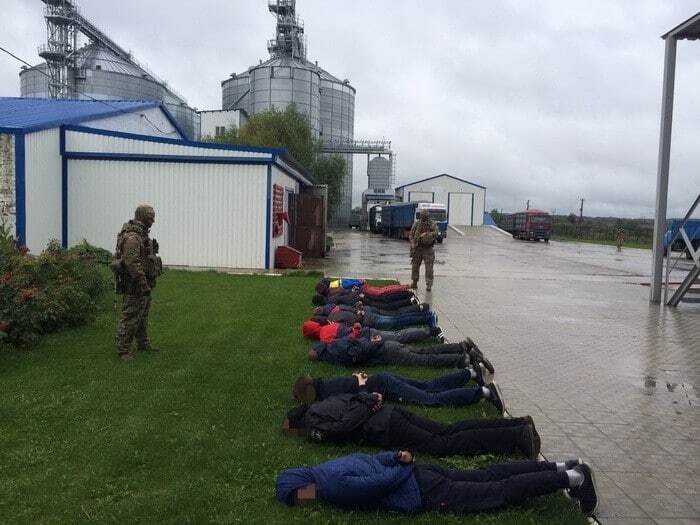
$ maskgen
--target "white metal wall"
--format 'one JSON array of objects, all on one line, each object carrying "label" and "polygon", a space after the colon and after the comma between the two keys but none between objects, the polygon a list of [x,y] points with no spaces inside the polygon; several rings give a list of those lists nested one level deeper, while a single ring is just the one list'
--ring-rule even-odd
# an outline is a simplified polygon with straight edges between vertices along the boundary
[{"label": "white metal wall", "polygon": [[235,125],[236,129],[241,127],[241,112],[238,110],[221,110],[219,111],[203,111],[200,113],[201,123],[201,135],[203,138],[207,136],[215,136],[216,132],[216,127],[224,127],[228,129]]},{"label": "white metal wall", "polygon": [[102,119],[88,121],[83,125],[96,129],[117,131],[159,137],[175,139],[184,139],[166,116],[162,109],[158,107],[154,107],[138,111],[127,113]]},{"label": "white metal wall", "polygon": [[62,232],[61,213],[62,207],[61,200],[62,192],[60,144],[59,128],[54,128],[25,135],[26,244],[33,253],[40,253],[51,239],[56,239],[60,241]]},{"label": "white metal wall", "polygon": [[[411,201],[420,200],[430,200],[430,196],[434,194],[433,202],[450,206],[449,223],[457,225],[463,225],[482,226],[485,206],[485,189],[447,176],[441,176],[432,179],[407,185],[397,190],[397,195],[401,197],[404,201],[408,201],[409,193]],[[459,203],[468,202],[469,207],[456,212],[456,207],[460,204],[452,204],[453,198]],[[473,210],[470,209],[473,195]]]},{"label": "white metal wall", "polygon": [[[276,166],[272,166],[272,185],[276,184],[285,188],[284,206],[284,210],[288,211],[287,193],[290,191],[294,193],[299,193],[299,183],[289,176]],[[283,235],[276,237],[271,237],[271,245],[270,264],[273,269],[275,265],[275,255],[277,247],[287,244],[289,239],[289,226],[285,223],[283,227],[284,231]],[[271,220],[274,220],[274,216],[271,216]]]},{"label": "white metal wall", "polygon": [[85,238],[91,243],[109,250],[114,250],[117,233],[124,222],[131,218],[137,205],[144,202],[153,205],[156,211],[156,221],[151,235],[159,240],[164,264],[213,267],[248,268],[264,268],[265,262],[267,166],[82,160],[70,160],[68,167],[68,223],[69,245],[73,245]]},{"label": "white metal wall", "polygon": [[178,155],[221,157],[235,157],[272,159],[272,154],[263,152],[254,152],[209,148],[177,144],[161,143],[137,139],[100,135],[86,132],[66,131],[66,151],[73,152],[112,153],[143,154]]}]

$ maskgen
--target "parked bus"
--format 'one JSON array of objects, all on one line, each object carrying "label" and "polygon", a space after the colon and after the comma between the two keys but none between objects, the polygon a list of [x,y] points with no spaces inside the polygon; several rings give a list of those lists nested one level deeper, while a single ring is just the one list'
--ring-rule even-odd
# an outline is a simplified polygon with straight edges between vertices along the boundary
[{"label": "parked bus", "polygon": [[552,230],[552,219],[550,214],[542,210],[536,209],[530,209],[505,216],[502,223],[502,228],[512,234],[514,239],[533,240],[543,240],[548,244]]},{"label": "parked bus", "polygon": [[381,208],[381,212],[378,212],[381,216],[379,227],[383,235],[396,238],[408,239],[412,226],[419,218],[420,212],[425,209],[429,212],[431,219],[436,223],[439,235],[437,241],[441,244],[447,235],[447,207],[443,204],[419,202],[409,202],[386,205]]}]

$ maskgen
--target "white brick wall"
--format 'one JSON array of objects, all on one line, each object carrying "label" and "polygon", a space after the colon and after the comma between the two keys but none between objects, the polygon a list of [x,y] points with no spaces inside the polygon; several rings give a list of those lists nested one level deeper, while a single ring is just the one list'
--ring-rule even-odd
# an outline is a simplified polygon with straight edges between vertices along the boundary
[{"label": "white brick wall", "polygon": [[14,135],[6,134],[0,134],[0,221],[14,237],[15,235],[15,218],[16,214],[15,183],[15,140]]}]

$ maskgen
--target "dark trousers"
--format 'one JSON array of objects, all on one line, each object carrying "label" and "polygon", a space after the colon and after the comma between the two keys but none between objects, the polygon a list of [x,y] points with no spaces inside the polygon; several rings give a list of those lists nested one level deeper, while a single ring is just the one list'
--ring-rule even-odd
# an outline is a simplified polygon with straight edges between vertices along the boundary
[{"label": "dark trousers", "polygon": [[387,309],[383,307],[370,306],[366,305],[364,308],[365,311],[376,315],[393,316],[398,314],[423,312],[420,305],[414,304],[410,304],[410,305],[398,307],[394,309]]},{"label": "dark trousers", "polygon": [[464,471],[444,468],[436,465],[416,465],[414,472],[420,489],[426,510],[434,510],[461,513],[475,512],[499,508],[509,505],[519,504],[530,498],[552,493],[560,489],[568,487],[568,478],[565,472],[557,472],[555,463],[531,461],[520,461],[511,463],[489,466],[478,470]]},{"label": "dark trousers", "polygon": [[424,418],[410,412],[394,407],[389,422],[389,428],[386,434],[389,442],[382,444],[390,449],[405,449],[437,456],[468,455],[477,455],[491,453],[509,453],[520,450],[519,445],[528,430],[528,423],[524,418],[500,419],[484,419],[466,420],[448,425]]},{"label": "dark trousers", "polygon": [[380,335],[384,341],[393,341],[404,344],[421,341],[431,337],[431,330],[426,327],[416,327],[412,328],[408,328],[396,331],[384,331],[371,328],[369,329],[370,337],[376,335]]},{"label": "dark trousers", "polygon": [[366,304],[382,308],[386,308],[386,304],[396,303],[400,301],[404,301],[403,306],[408,305],[404,302],[408,300],[408,304],[412,304],[410,299],[414,296],[412,292],[405,292],[396,292],[379,295],[373,295],[363,294],[363,297],[359,300]]},{"label": "dark trousers", "polygon": [[403,377],[390,373],[384,373],[376,374],[375,378],[381,381],[385,397],[389,400],[428,406],[463,406],[478,402],[483,396],[481,388],[465,388],[464,385],[469,381],[471,376],[467,369],[450,374],[440,376],[430,381],[422,381]]},{"label": "dark trousers", "polygon": [[382,309],[383,310],[396,310],[400,308],[409,306],[413,305],[413,303],[410,296],[401,297],[390,301],[381,300],[376,300],[375,298],[367,296],[360,300],[364,305]]},{"label": "dark trousers", "polygon": [[392,341],[386,341],[377,352],[377,361],[384,364],[395,364],[409,366],[419,366],[439,368],[460,368],[466,366],[467,360],[465,357],[464,349],[458,344],[441,344],[422,347],[408,346]]},{"label": "dark trousers", "polygon": [[382,330],[393,330],[415,325],[433,325],[435,317],[433,313],[429,312],[420,312],[406,313],[389,316],[381,315],[377,315],[366,312],[362,322],[366,326]]}]

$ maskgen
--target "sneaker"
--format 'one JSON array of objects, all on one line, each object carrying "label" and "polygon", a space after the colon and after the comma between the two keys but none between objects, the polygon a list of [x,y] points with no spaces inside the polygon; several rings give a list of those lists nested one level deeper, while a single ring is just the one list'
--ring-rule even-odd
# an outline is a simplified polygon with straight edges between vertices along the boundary
[{"label": "sneaker", "polygon": [[424,312],[430,311],[431,307],[429,303],[422,303],[419,307],[421,311],[426,311]]},{"label": "sneaker", "polygon": [[444,333],[440,327],[438,326],[434,326],[431,330],[431,336],[437,339],[440,344],[442,344],[445,342],[445,338]]},{"label": "sneaker", "polygon": [[575,458],[571,458],[564,461],[565,467],[566,470],[570,470],[583,463],[582,459],[579,457]]},{"label": "sneaker", "polygon": [[536,449],[535,436],[534,427],[528,425],[523,426],[521,435],[517,445],[518,448],[525,457],[531,460],[535,460],[539,454],[539,450]]},{"label": "sneaker", "polygon": [[410,299],[411,303],[415,305],[421,304],[420,303],[420,302],[416,296],[414,294]]},{"label": "sneaker", "polygon": [[490,392],[489,396],[488,401],[494,405],[501,415],[504,415],[505,411],[505,406],[503,398],[499,385],[495,382],[492,382],[485,386]]},{"label": "sneaker", "polygon": [[480,363],[476,366],[472,366],[471,368],[476,375],[473,379],[480,387],[483,387],[486,383],[485,377],[486,371],[484,367]]},{"label": "sneaker", "polygon": [[432,288],[432,285],[428,285],[427,287],[426,285],[426,292],[431,292]]},{"label": "sneaker", "polygon": [[586,515],[592,515],[596,510],[598,506],[598,500],[595,485],[595,478],[591,468],[585,463],[576,466],[572,469],[584,475],[584,481],[580,486],[568,489],[569,495],[573,498],[578,500],[581,511]]},{"label": "sneaker", "polygon": [[537,431],[534,421],[532,417],[528,415],[524,417],[527,421],[528,425],[532,428],[534,436],[534,445],[538,455],[541,449],[541,439],[539,434]]},{"label": "sneaker", "polygon": [[477,362],[483,362],[485,367],[488,369],[491,374],[495,373],[495,370],[491,362],[485,357],[483,353],[470,337],[465,340],[465,343],[471,356],[473,353],[473,359]]}]

